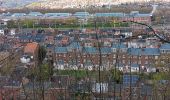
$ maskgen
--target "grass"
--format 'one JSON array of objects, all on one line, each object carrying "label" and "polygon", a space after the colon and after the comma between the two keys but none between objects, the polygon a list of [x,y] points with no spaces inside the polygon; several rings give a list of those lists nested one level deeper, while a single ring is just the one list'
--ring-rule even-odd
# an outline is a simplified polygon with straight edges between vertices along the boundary
[{"label": "grass", "polygon": [[[71,77],[77,78],[78,79],[89,78],[96,79],[94,80],[99,81],[99,71],[95,71],[83,70],[55,70],[54,73],[58,75],[67,75]],[[122,79],[119,78],[121,77],[119,77],[121,73],[120,74],[117,70],[116,75],[114,78],[113,74],[114,76],[114,71],[113,70],[111,71],[100,71],[101,77],[100,76],[100,81],[104,81],[102,82],[108,81],[111,77],[113,81],[115,79],[115,80],[120,82]]]},{"label": "grass", "polygon": [[[25,20],[18,23],[19,22],[13,22],[8,24],[7,27],[10,28],[18,28],[18,25],[23,28],[50,28],[48,27],[53,28],[59,29],[62,28],[60,29],[67,28],[76,29],[84,27],[85,28],[94,28],[95,26],[95,24],[93,23],[88,22],[87,24],[83,24],[81,25],[76,23],[68,24],[70,23],[64,24],[60,24],[59,26],[59,23],[54,23],[50,25],[46,24],[40,24],[42,25],[38,24],[33,24],[35,23],[34,20]],[[114,22],[110,23],[109,22],[105,23],[101,23],[97,22],[96,26],[99,28],[104,28],[119,27],[127,27],[130,25],[127,23],[123,23],[119,22],[113,23]]]}]

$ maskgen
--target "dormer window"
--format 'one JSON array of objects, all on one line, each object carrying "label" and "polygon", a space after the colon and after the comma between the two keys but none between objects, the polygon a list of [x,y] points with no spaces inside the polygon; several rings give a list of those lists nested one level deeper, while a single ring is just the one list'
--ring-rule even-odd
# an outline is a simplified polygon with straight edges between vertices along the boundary
[{"label": "dormer window", "polygon": [[113,52],[116,52],[116,48],[113,48]]}]

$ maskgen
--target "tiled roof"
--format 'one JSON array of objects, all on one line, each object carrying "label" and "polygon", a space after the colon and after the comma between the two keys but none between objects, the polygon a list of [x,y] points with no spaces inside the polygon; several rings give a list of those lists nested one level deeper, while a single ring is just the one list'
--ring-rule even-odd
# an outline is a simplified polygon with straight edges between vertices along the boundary
[{"label": "tiled roof", "polygon": [[24,51],[24,53],[34,53],[35,51],[38,47],[38,43],[34,42],[33,43],[29,43],[25,46]]}]

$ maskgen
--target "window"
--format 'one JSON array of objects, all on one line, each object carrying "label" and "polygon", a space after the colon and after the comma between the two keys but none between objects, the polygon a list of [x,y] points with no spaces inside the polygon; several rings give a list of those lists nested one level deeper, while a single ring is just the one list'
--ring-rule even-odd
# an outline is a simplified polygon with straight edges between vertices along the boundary
[{"label": "window", "polygon": [[155,59],[158,59],[158,56],[155,56]]},{"label": "window", "polygon": [[123,55],[123,58],[125,58],[125,55]]},{"label": "window", "polygon": [[139,59],[138,64],[141,64],[141,60],[140,61]]},{"label": "window", "polygon": [[116,62],[116,60],[113,60],[113,64],[117,63]]},{"label": "window", "polygon": [[114,53],[113,58],[116,58],[116,55]]},{"label": "window", "polygon": [[137,57],[138,56],[134,56],[132,57],[136,59]]},{"label": "window", "polygon": [[113,48],[113,52],[116,52],[116,48]]},{"label": "window", "polygon": [[145,59],[148,59],[148,56],[145,56]]}]

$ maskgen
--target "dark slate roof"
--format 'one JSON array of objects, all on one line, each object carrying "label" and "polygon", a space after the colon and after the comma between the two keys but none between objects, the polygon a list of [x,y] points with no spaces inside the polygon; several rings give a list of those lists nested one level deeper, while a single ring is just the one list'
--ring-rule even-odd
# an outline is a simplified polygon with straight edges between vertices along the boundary
[{"label": "dark slate roof", "polygon": [[92,83],[86,82],[79,82],[74,84],[73,84],[69,86],[69,91],[75,93],[85,93],[90,92],[92,87],[91,84]]},{"label": "dark slate roof", "polygon": [[95,16],[98,17],[122,17],[126,14],[122,13],[95,13]]},{"label": "dark slate roof", "polygon": [[19,80],[14,79],[10,77],[5,76],[1,76],[0,79],[0,86],[16,86],[20,87],[21,83]]},{"label": "dark slate roof", "polygon": [[46,48],[53,48],[54,45],[52,44],[48,44],[47,43]]},{"label": "dark slate roof", "polygon": [[123,75],[123,85],[125,86],[129,86],[131,84],[133,86],[137,85],[136,84],[139,80],[139,76],[137,75]]},{"label": "dark slate roof", "polygon": [[135,68],[134,67],[136,68],[139,67],[139,64],[131,64],[131,67]]},{"label": "dark slate roof", "polygon": [[161,45],[160,49],[166,50],[170,50],[170,43],[165,43]]},{"label": "dark slate roof", "polygon": [[33,41],[40,42],[42,42],[44,40],[45,36],[44,34],[38,33],[33,37],[32,36]]},{"label": "dark slate roof", "polygon": [[116,49],[121,48],[119,49],[123,48],[127,48],[128,47],[124,44],[123,43],[119,44],[114,44],[113,43],[112,48],[118,48]]},{"label": "dark slate roof", "polygon": [[78,49],[82,48],[79,42],[73,42],[67,47],[74,49]]},{"label": "dark slate roof", "polygon": [[56,64],[60,64],[63,65],[64,64],[64,60],[60,60],[56,62],[58,63]]},{"label": "dark slate roof", "polygon": [[126,66],[124,64],[119,62],[119,63],[116,64],[116,66],[117,68]]},{"label": "dark slate roof", "polygon": [[111,48],[107,47],[103,47],[102,49],[101,47],[101,53],[104,54],[110,54],[111,52]]},{"label": "dark slate roof", "polygon": [[[32,83],[34,82],[30,82],[24,85],[24,86],[26,90],[26,91],[31,90],[32,92],[33,88],[36,89],[40,89],[41,87],[40,82],[36,82]],[[44,82],[43,84],[44,86],[45,91],[46,90],[50,88],[51,84],[51,82]]]},{"label": "dark slate roof", "polygon": [[98,53],[98,50],[94,47],[86,47],[82,49],[84,50],[83,51],[86,53],[90,54],[94,54]]},{"label": "dark slate roof", "polygon": [[67,52],[67,47],[55,47],[55,52],[58,53],[67,53],[68,51]]},{"label": "dark slate roof", "polygon": [[141,88],[141,95],[143,95],[147,96],[152,95],[152,86],[150,85],[143,85]]},{"label": "dark slate roof", "polygon": [[142,55],[150,56],[151,55],[160,55],[160,50],[157,48],[141,48],[143,49],[139,48],[129,48],[128,50],[128,54],[137,56]]},{"label": "dark slate roof", "polygon": [[52,83],[51,87],[54,88],[67,88],[69,84],[69,76],[65,75],[58,75],[56,76],[52,76],[51,83],[52,81]]}]

